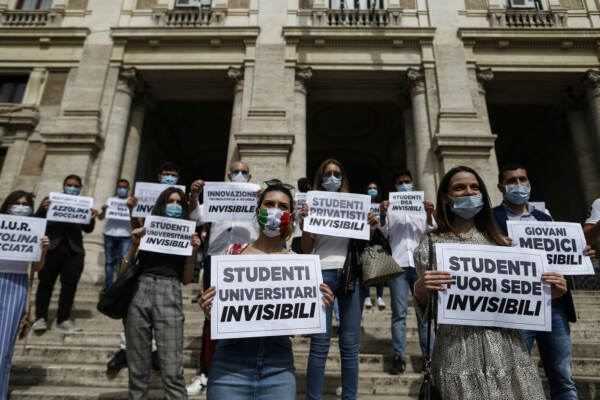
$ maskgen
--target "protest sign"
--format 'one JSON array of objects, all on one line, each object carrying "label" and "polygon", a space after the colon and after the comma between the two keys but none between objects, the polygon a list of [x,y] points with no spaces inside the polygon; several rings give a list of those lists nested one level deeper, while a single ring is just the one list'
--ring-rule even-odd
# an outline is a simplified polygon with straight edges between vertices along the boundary
[{"label": "protest sign", "polygon": [[42,218],[27,217],[4,214],[0,214],[0,260],[31,261],[40,261],[42,248],[40,238],[45,235],[46,224],[46,220]]},{"label": "protest sign", "polygon": [[106,218],[110,219],[123,220],[130,221],[130,216],[129,209],[127,205],[127,199],[123,199],[116,197],[110,197],[107,202],[108,207],[106,211]]},{"label": "protest sign", "polygon": [[546,254],[549,271],[556,272],[566,275],[593,275],[594,271],[592,263],[589,257],[585,256],[583,252],[586,245],[585,237],[581,225],[576,223],[541,221],[509,221],[507,223],[508,234],[514,245],[523,248],[543,250]]},{"label": "protest sign", "polygon": [[539,250],[523,249],[512,247],[460,244],[456,243],[436,243],[437,270],[450,272],[452,276],[452,284],[447,285],[447,290],[438,292],[438,323],[445,324],[480,326],[490,326],[541,331],[550,331],[552,318],[551,311],[551,287],[541,281],[542,273],[548,271],[545,253]]},{"label": "protest sign", "polygon": [[[294,209],[296,213],[295,220],[295,224],[298,228],[299,230],[300,222],[300,211],[303,206],[304,203],[306,203],[307,193],[303,192],[297,192],[296,194],[295,192],[294,205]],[[301,231],[299,231],[300,233],[301,235]]]},{"label": "protest sign", "polygon": [[91,209],[93,206],[93,198],[53,192],[49,194],[50,203],[51,202],[47,212],[47,220],[60,222],[82,224],[86,225],[90,223],[91,217]]},{"label": "protest sign", "polygon": [[425,214],[424,205],[424,191],[408,191],[406,192],[393,192],[389,193],[389,203],[388,213],[397,215],[404,214]]},{"label": "protest sign", "polygon": [[185,193],[185,186],[181,185],[172,185],[155,183],[141,182],[136,182],[134,195],[137,199],[137,205],[133,208],[132,215],[134,217],[139,217],[143,218],[150,215],[158,197],[163,191],[170,187],[174,187],[180,189]]},{"label": "protest sign", "polygon": [[370,207],[370,211],[373,212],[374,216],[378,219],[376,220],[380,220],[380,203],[371,203]]},{"label": "protest sign", "polygon": [[146,233],[142,238],[140,245],[140,250],[176,255],[189,256],[192,254],[191,238],[195,231],[196,225],[195,221],[149,215],[144,222]]},{"label": "protest sign", "polygon": [[371,196],[367,195],[334,192],[318,191],[309,191],[307,194],[308,214],[304,222],[304,231],[334,236],[368,240],[370,236],[370,227],[368,223],[368,213],[370,209]]},{"label": "protest sign", "polygon": [[203,196],[203,220],[207,222],[234,221],[251,221],[255,219],[258,197],[258,191],[261,186],[251,183],[217,182],[206,182],[204,187]]},{"label": "protest sign", "polygon": [[326,311],[322,299],[322,294],[319,287],[322,282],[319,256],[312,255],[280,254],[272,255],[245,255],[213,256],[211,262],[211,285],[216,287],[217,292],[214,298],[211,311],[211,339],[239,338],[303,334],[322,333],[326,331]]}]

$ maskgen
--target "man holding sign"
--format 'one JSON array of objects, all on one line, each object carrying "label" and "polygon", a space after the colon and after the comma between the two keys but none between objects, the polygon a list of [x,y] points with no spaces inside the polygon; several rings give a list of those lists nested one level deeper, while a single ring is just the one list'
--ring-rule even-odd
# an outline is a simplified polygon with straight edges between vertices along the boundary
[{"label": "man holding sign", "polygon": [[[283,400],[296,398],[296,390],[292,347],[289,336],[294,334],[325,331],[326,327],[325,310],[333,301],[333,295],[328,286],[322,283],[318,256],[299,256],[281,247],[281,243],[291,236],[293,229],[291,218],[293,211],[293,199],[290,191],[281,184],[275,184],[267,187],[260,197],[257,215],[260,232],[258,239],[251,243],[238,244],[229,246],[225,256],[217,257],[213,260],[212,286],[203,293],[201,305],[207,316],[211,317],[212,338],[226,338],[220,341],[210,367],[207,400],[219,400],[231,397],[231,386],[235,385],[237,398],[275,398]],[[231,341],[227,338],[244,338]]]},{"label": "man holding sign", "polygon": [[[91,233],[95,226],[95,219],[99,212],[92,208],[85,210],[81,207],[61,206],[55,207],[47,196],[42,203],[34,216],[41,218],[46,218],[51,209],[58,218],[65,218],[60,222],[48,220],[46,228],[46,235],[50,238],[51,244],[47,255],[45,267],[39,274],[39,282],[36,295],[36,320],[32,327],[34,331],[42,332],[47,329],[48,309],[54,285],[59,275],[61,280],[61,290],[57,315],[57,328],[68,331],[78,331],[70,316],[77,287],[84,265],[85,252],[83,246],[82,232]],[[63,188],[65,194],[75,198],[79,196],[82,184],[81,178],[76,175],[68,175],[63,182]],[[90,221],[84,224],[80,222],[86,214]]]},{"label": "man holding sign", "polygon": [[[577,399],[577,391],[572,377],[571,368],[572,349],[569,322],[576,322],[576,314],[571,293],[568,289],[564,295],[552,301],[552,332],[529,330],[524,330],[523,334],[530,353],[534,342],[536,339],[546,374],[549,381],[551,397],[563,399]],[[543,221],[551,222],[552,218],[545,213],[529,206],[528,202],[531,190],[531,184],[524,166],[520,164],[509,164],[500,169],[498,181],[498,189],[502,192],[504,199],[502,204],[494,208],[493,212],[496,223],[504,235],[508,236],[508,221],[516,222]],[[512,242],[517,246],[521,244]]]},{"label": "man holding sign", "polygon": [[105,258],[106,262],[105,269],[105,288],[111,286],[113,281],[115,265],[120,265],[131,244],[131,234],[130,213],[127,204],[127,198],[129,190],[129,182],[125,179],[118,179],[116,190],[117,197],[112,197],[108,199],[107,204],[102,205],[102,212],[98,215],[98,219],[102,220],[106,217],[108,220],[103,231],[104,239]]}]

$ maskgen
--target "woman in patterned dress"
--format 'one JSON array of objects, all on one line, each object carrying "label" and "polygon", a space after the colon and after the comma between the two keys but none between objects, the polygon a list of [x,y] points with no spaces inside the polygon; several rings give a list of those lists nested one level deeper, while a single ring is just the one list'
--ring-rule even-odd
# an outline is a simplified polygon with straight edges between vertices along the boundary
[{"label": "woman in patterned dress", "polygon": [[[537,371],[528,354],[521,332],[515,329],[492,327],[445,325],[438,326],[432,358],[432,380],[444,400],[475,399],[500,400],[511,399],[543,400],[545,397]],[[435,254],[429,254],[429,239],[434,243],[457,243],[507,246],[508,242],[500,233],[493,220],[488,193],[483,181],[473,169],[461,166],[451,169],[443,178],[438,189],[436,206],[438,229],[429,235],[424,236],[414,253],[415,263],[419,277],[415,285],[417,313],[423,314],[436,291],[443,291],[452,280],[449,272],[435,270],[436,263]],[[566,280],[562,275],[555,273],[544,273],[541,279],[551,285],[552,297],[559,297],[566,292]],[[430,256],[433,257],[434,271],[427,271]]]}]

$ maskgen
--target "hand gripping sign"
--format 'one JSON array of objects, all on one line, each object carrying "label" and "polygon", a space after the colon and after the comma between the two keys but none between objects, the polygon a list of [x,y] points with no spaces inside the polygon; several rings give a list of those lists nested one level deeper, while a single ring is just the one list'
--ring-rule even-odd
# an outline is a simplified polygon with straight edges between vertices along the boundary
[{"label": "hand gripping sign", "polygon": [[258,192],[260,186],[250,183],[218,182],[206,182],[203,191],[203,220],[207,222],[212,222],[251,221],[254,219],[258,200]]},{"label": "hand gripping sign", "polygon": [[368,223],[368,214],[370,210],[370,202],[371,197],[368,195],[344,193],[319,191],[309,191],[307,195],[308,215],[304,221],[304,231],[319,234],[367,240],[370,238],[370,227]]},{"label": "hand gripping sign", "polygon": [[583,252],[586,245],[585,237],[581,225],[576,223],[541,221],[507,221],[507,228],[514,245],[523,248],[537,249],[545,251],[550,271],[557,272],[566,275],[593,275],[594,271],[592,263],[589,257],[585,256]]},{"label": "hand gripping sign", "polygon": [[41,218],[26,217],[4,214],[0,214],[0,260],[31,261],[35,262],[40,260],[42,248],[40,239],[45,234],[46,224],[46,220]]},{"label": "hand gripping sign", "polygon": [[93,206],[93,198],[52,192],[49,196],[50,202],[51,202],[47,212],[47,220],[60,222],[82,224],[86,225],[90,223],[91,219],[91,209]]},{"label": "hand gripping sign", "polygon": [[217,287],[211,310],[211,339],[219,339],[322,333],[326,331],[325,308],[319,286],[322,282],[322,278],[319,257],[314,255],[280,254],[274,255],[243,255],[213,256],[211,263],[211,285]]},{"label": "hand gripping sign", "polygon": [[194,221],[150,215],[144,220],[144,226],[146,229],[146,233],[142,238],[140,245],[140,250],[176,255],[188,256],[192,255],[191,237],[195,231],[196,225]]},{"label": "hand gripping sign", "polygon": [[551,287],[540,280],[542,273],[547,271],[547,263],[544,251],[500,246],[474,245],[451,243],[436,243],[437,270],[450,272],[452,276],[452,284],[447,285],[447,290],[438,292],[437,315],[438,323],[445,324],[480,326],[489,326],[540,331],[551,331],[552,324],[551,305]]},{"label": "hand gripping sign", "polygon": [[136,182],[134,195],[136,196],[138,201],[136,206],[132,209],[132,217],[139,217],[143,218],[150,215],[158,197],[164,190],[170,187],[174,187],[186,192],[185,186],[181,185],[172,185],[155,183],[141,182]]}]

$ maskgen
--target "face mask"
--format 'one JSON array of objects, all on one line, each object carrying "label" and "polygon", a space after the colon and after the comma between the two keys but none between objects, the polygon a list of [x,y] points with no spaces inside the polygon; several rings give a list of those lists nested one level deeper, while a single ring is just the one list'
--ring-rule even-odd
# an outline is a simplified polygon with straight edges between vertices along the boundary
[{"label": "face mask", "polygon": [[328,191],[336,191],[340,189],[342,180],[341,178],[336,178],[336,177],[332,175],[328,176],[329,177],[324,178],[321,185],[324,188]]},{"label": "face mask", "polygon": [[260,209],[257,218],[260,227],[262,231],[267,237],[272,238],[276,237],[285,232],[289,225],[291,217],[289,213],[275,208],[270,208],[268,209]]},{"label": "face mask", "polygon": [[232,175],[231,181],[237,183],[244,183],[248,182],[248,177],[240,172],[239,172]]},{"label": "face mask", "polygon": [[80,188],[79,188],[72,186],[66,186],[64,190],[65,193],[71,195],[79,195],[80,193]]},{"label": "face mask", "polygon": [[119,197],[126,197],[128,193],[128,189],[122,187],[118,187],[120,188],[117,188],[117,193]]},{"label": "face mask", "polygon": [[173,175],[161,175],[161,182],[162,184],[173,185],[177,184],[177,177]]},{"label": "face mask", "polygon": [[398,185],[397,186],[396,188],[398,192],[403,192],[412,191],[413,189],[413,185],[409,183],[406,183]]},{"label": "face mask", "polygon": [[183,209],[181,205],[177,204],[167,204],[165,209],[165,213],[167,217],[177,218],[181,217],[183,213]]},{"label": "face mask", "polygon": [[474,217],[484,206],[484,205],[481,193],[476,195],[469,196],[453,197],[449,196],[454,202],[452,208],[452,212],[453,212],[464,219],[470,219]]},{"label": "face mask", "polygon": [[522,185],[518,184],[516,185],[505,186],[506,190],[504,196],[508,202],[517,205],[521,205],[525,203],[529,200],[530,196],[531,189],[529,187]]},{"label": "face mask", "polygon": [[378,195],[378,190],[376,189],[370,188],[372,189],[368,189],[367,194],[371,196],[372,198],[376,198]]},{"label": "face mask", "polygon": [[32,208],[27,205],[15,204],[11,206],[10,205],[8,212],[9,214],[19,216],[27,216],[32,215]]}]

